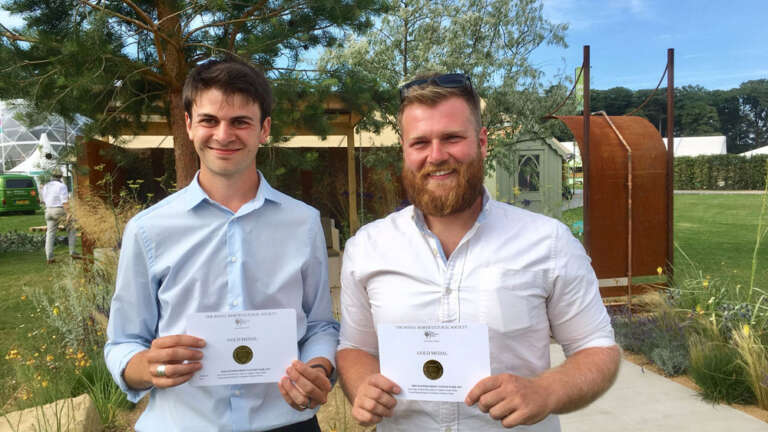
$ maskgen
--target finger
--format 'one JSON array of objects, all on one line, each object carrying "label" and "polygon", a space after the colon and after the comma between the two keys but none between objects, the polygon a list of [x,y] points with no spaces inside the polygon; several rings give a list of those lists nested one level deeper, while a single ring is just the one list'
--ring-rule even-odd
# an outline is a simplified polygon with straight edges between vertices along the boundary
[{"label": "finger", "polygon": [[286,386],[290,384],[290,380],[285,377],[278,382],[278,388],[284,400],[295,410],[301,411],[305,408],[299,406],[293,399],[290,395]]},{"label": "finger", "polygon": [[331,391],[332,386],[325,372],[325,369],[309,367],[309,365],[299,361],[294,361],[291,366],[297,370],[297,372],[310,381],[321,390],[327,393]]},{"label": "finger", "polygon": [[480,396],[477,401],[477,405],[480,410],[484,413],[488,413],[493,407],[505,400],[505,396],[502,390],[498,388],[488,392]]},{"label": "finger", "polygon": [[503,400],[489,409],[488,415],[495,420],[500,420],[504,419],[508,417],[512,414],[516,412],[517,407],[514,403],[509,400]]},{"label": "finger", "polygon": [[161,388],[167,388],[177,386],[187,382],[195,375],[193,374],[187,374],[174,377],[152,377],[152,383],[154,387]]},{"label": "finger", "polygon": [[[165,369],[163,377],[167,377],[169,378],[193,374],[202,368],[202,364],[198,362],[189,362],[191,363],[175,364],[165,364]],[[150,364],[150,374],[155,377],[160,377],[157,373],[158,366],[162,364]]]},{"label": "finger", "polygon": [[488,392],[493,390],[499,386],[499,379],[495,376],[491,376],[483,379],[476,384],[470,391],[467,395],[465,399],[465,403],[467,406],[471,406],[475,404],[482,395]]},{"label": "finger", "polygon": [[360,397],[374,401],[377,403],[390,410],[395,407],[397,402],[395,398],[390,394],[379,388],[372,386],[366,386],[359,391]]},{"label": "finger", "polygon": [[310,404],[310,397],[301,391],[291,380],[287,378],[282,379],[283,385],[289,396],[294,402],[297,406],[303,409]]},{"label": "finger", "polygon": [[371,385],[377,388],[382,390],[387,393],[392,394],[399,394],[401,391],[400,387],[395,383],[384,376],[380,374],[375,374],[370,377],[368,381]]},{"label": "finger", "polygon": [[506,428],[510,428],[516,426],[526,424],[530,424],[535,423],[526,419],[526,413],[521,410],[516,410],[511,413],[507,416],[501,421],[502,425]]},{"label": "finger", "polygon": [[205,340],[189,335],[168,335],[170,336],[165,336],[154,339],[151,348],[189,347],[200,348],[205,347]]},{"label": "finger", "polygon": [[180,363],[186,361],[198,361],[203,358],[203,354],[200,350],[178,347],[168,348],[158,349],[152,348],[147,353],[147,360],[151,363],[161,363],[165,364],[172,363]]},{"label": "finger", "polygon": [[326,396],[330,388],[330,383],[321,371],[319,375],[313,372],[319,372],[319,371],[309,371],[313,375],[310,377],[304,376],[295,368],[292,366],[286,370],[286,373],[293,383],[297,387],[306,395],[317,401],[324,403],[326,402]]},{"label": "finger", "polygon": [[378,400],[362,397],[357,401],[358,407],[363,409],[369,412],[374,415],[381,417],[392,417],[393,412],[392,408],[378,402]]},{"label": "finger", "polygon": [[371,426],[376,424],[380,422],[382,418],[371,413],[358,407],[353,407],[351,413],[353,417],[360,425],[365,426]]}]

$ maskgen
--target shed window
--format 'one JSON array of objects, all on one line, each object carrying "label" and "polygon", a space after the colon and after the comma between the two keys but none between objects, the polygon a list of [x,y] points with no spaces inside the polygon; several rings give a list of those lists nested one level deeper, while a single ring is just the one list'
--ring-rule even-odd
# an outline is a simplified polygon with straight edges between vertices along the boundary
[{"label": "shed window", "polygon": [[518,186],[522,192],[534,192],[540,190],[540,162],[539,155],[531,154],[526,155],[521,155],[518,160]]}]

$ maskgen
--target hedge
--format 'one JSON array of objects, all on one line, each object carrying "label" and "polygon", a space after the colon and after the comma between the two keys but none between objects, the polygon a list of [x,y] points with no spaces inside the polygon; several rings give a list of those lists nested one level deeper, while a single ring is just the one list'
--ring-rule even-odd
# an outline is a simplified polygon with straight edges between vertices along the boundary
[{"label": "hedge", "polygon": [[761,190],[765,189],[766,173],[768,166],[768,155],[756,155],[748,158],[743,156],[732,154],[717,155],[690,157],[676,157],[674,162],[674,181],[676,190]]}]

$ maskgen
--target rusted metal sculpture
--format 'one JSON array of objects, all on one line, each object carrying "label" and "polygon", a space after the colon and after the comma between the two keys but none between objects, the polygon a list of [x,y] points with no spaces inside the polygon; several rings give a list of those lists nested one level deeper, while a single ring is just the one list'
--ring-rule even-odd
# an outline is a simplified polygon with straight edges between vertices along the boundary
[{"label": "rusted metal sculpture", "polygon": [[[673,182],[673,144],[667,149],[658,130],[644,118],[633,116],[609,116],[603,112],[577,116],[557,116],[572,132],[581,152],[584,175],[584,243],[601,284],[601,294],[605,297],[627,296],[627,302],[631,304],[631,295],[653,288],[650,284],[633,284],[632,277],[657,276],[660,267],[668,276],[672,274],[673,252],[672,188]],[[673,50],[669,49],[665,73],[668,78],[668,142],[672,143],[673,120]],[[582,69],[584,76],[584,113],[590,113],[589,86],[589,47],[585,45]]]}]

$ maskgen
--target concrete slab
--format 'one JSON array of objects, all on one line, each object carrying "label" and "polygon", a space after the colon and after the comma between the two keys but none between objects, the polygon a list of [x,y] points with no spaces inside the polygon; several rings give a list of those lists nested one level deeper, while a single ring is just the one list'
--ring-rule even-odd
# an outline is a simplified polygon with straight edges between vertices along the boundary
[{"label": "concrete slab", "polygon": [[[768,432],[768,424],[731,407],[712,404],[701,399],[695,391],[623,359],[616,383],[603,397],[584,409],[570,414],[560,416],[563,432],[593,432],[608,431],[636,432],[644,431],[705,432],[737,431],[742,432]],[[559,345],[553,343],[550,347],[552,364],[557,365],[564,361],[564,355]]]}]

